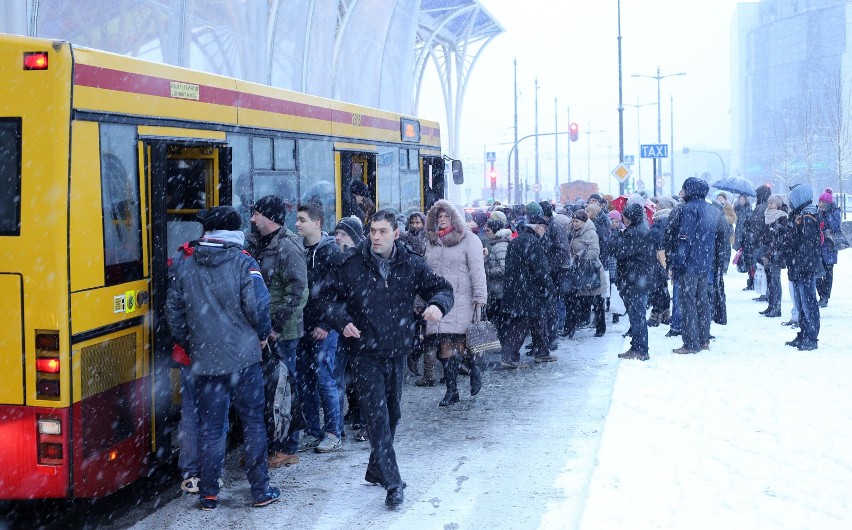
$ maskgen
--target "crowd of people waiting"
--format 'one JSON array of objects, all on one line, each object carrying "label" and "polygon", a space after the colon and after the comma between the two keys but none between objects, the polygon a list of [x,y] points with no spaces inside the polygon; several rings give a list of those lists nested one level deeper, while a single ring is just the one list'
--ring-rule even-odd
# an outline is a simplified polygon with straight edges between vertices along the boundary
[{"label": "crowd of people waiting", "polygon": [[[781,268],[786,268],[795,309],[789,324],[800,331],[788,344],[802,350],[817,349],[820,307],[828,305],[837,253],[832,235],[840,232],[840,217],[830,189],[821,194],[815,207],[810,186],[798,185],[782,196],[761,185],[754,208],[743,194],[732,205],[725,192],[708,199],[709,185],[700,178],[687,178],[678,197],[647,197],[637,194],[613,199],[599,194],[561,207],[547,201],[466,212],[441,199],[427,211],[403,216],[389,210],[343,218],[330,231],[319,203],[298,205],[294,232],[285,227],[287,204],[271,194],[253,204],[249,237],[237,211],[226,206],[201,211],[202,237],[181,247],[171,260],[167,320],[175,342],[173,358],[181,365],[182,418],[180,427],[182,490],[200,493],[202,509],[215,509],[220,486],[229,403],[239,412],[245,440],[244,461],[256,507],[278,500],[281,491],[269,485],[268,468],[297,464],[300,451],[332,452],[340,449],[343,435],[370,442],[371,454],[364,480],[385,487],[388,507],[403,503],[403,488],[393,448],[405,367],[419,377],[414,384],[426,388],[438,384],[438,363],[446,391],[438,406],[460,402],[459,375],[469,376],[469,393],[475,396],[483,387],[483,359],[469,355],[464,343],[469,324],[487,318],[495,325],[502,346],[500,369],[512,370],[531,364],[555,362],[559,338],[570,340],[586,326],[599,338],[607,332],[607,314],[629,317],[631,347],[618,358],[649,360],[648,326],[670,325],[667,337],[683,337],[675,354],[694,354],[710,348],[710,322],[727,323],[724,277],[734,250],[737,269],[748,274],[747,290],[762,269],[767,281],[765,317],[781,317]],[[531,363],[522,362],[521,348],[529,335]],[[616,291],[624,305],[623,314],[610,305]],[[290,395],[289,407],[280,398]]]}]

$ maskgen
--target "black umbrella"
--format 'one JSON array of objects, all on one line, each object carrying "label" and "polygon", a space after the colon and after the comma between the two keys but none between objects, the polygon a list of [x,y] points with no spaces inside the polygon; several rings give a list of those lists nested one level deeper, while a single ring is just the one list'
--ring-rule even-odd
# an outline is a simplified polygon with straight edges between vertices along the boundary
[{"label": "black umbrella", "polygon": [[729,176],[721,179],[712,185],[715,188],[737,194],[751,196],[756,196],[755,188],[751,182],[743,177],[733,176]]}]

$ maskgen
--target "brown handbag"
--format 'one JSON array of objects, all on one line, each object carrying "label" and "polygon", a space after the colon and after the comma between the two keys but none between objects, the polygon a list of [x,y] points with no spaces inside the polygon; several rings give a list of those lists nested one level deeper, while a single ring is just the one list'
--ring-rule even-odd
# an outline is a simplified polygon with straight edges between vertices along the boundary
[{"label": "brown handbag", "polygon": [[474,312],[473,322],[467,328],[465,342],[468,354],[474,357],[486,354],[490,354],[499,353],[502,348],[497,332],[496,327],[488,320],[483,306],[480,319]]}]

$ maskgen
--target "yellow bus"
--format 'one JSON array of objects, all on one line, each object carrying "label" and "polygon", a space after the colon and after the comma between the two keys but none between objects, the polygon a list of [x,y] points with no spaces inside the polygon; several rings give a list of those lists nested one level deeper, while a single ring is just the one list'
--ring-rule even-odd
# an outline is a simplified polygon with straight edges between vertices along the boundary
[{"label": "yellow bus", "polygon": [[328,229],[351,208],[350,183],[357,178],[366,183],[378,208],[395,208],[402,213],[424,209],[445,194],[445,159],[440,152],[440,132],[437,123],[223,77],[82,48],[66,42],[0,35],[0,372],[0,499],[20,499],[104,496],[146,475],[158,464],[172,460],[176,449],[176,377],[170,359],[171,342],[165,323],[166,263],[180,244],[201,235],[195,212],[219,204],[234,204],[248,219],[250,206],[257,198],[275,192],[295,207],[299,201],[318,200],[324,205]]}]

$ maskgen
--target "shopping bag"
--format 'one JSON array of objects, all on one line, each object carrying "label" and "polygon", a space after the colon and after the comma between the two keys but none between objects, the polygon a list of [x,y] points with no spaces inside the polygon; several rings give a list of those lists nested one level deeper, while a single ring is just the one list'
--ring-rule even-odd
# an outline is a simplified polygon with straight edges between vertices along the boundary
[{"label": "shopping bag", "polygon": [[762,264],[759,263],[755,265],[754,284],[754,289],[757,294],[761,295],[765,295],[767,291],[767,279],[765,270]]},{"label": "shopping bag", "polygon": [[502,348],[495,325],[488,320],[483,307],[481,310],[481,317],[475,314],[473,321],[468,327],[466,334],[465,343],[469,355],[475,357],[481,355],[499,353]]},{"label": "shopping bag", "polygon": [[742,259],[743,251],[742,249],[739,249],[732,260],[732,263],[735,265],[739,264],[740,260]]}]

